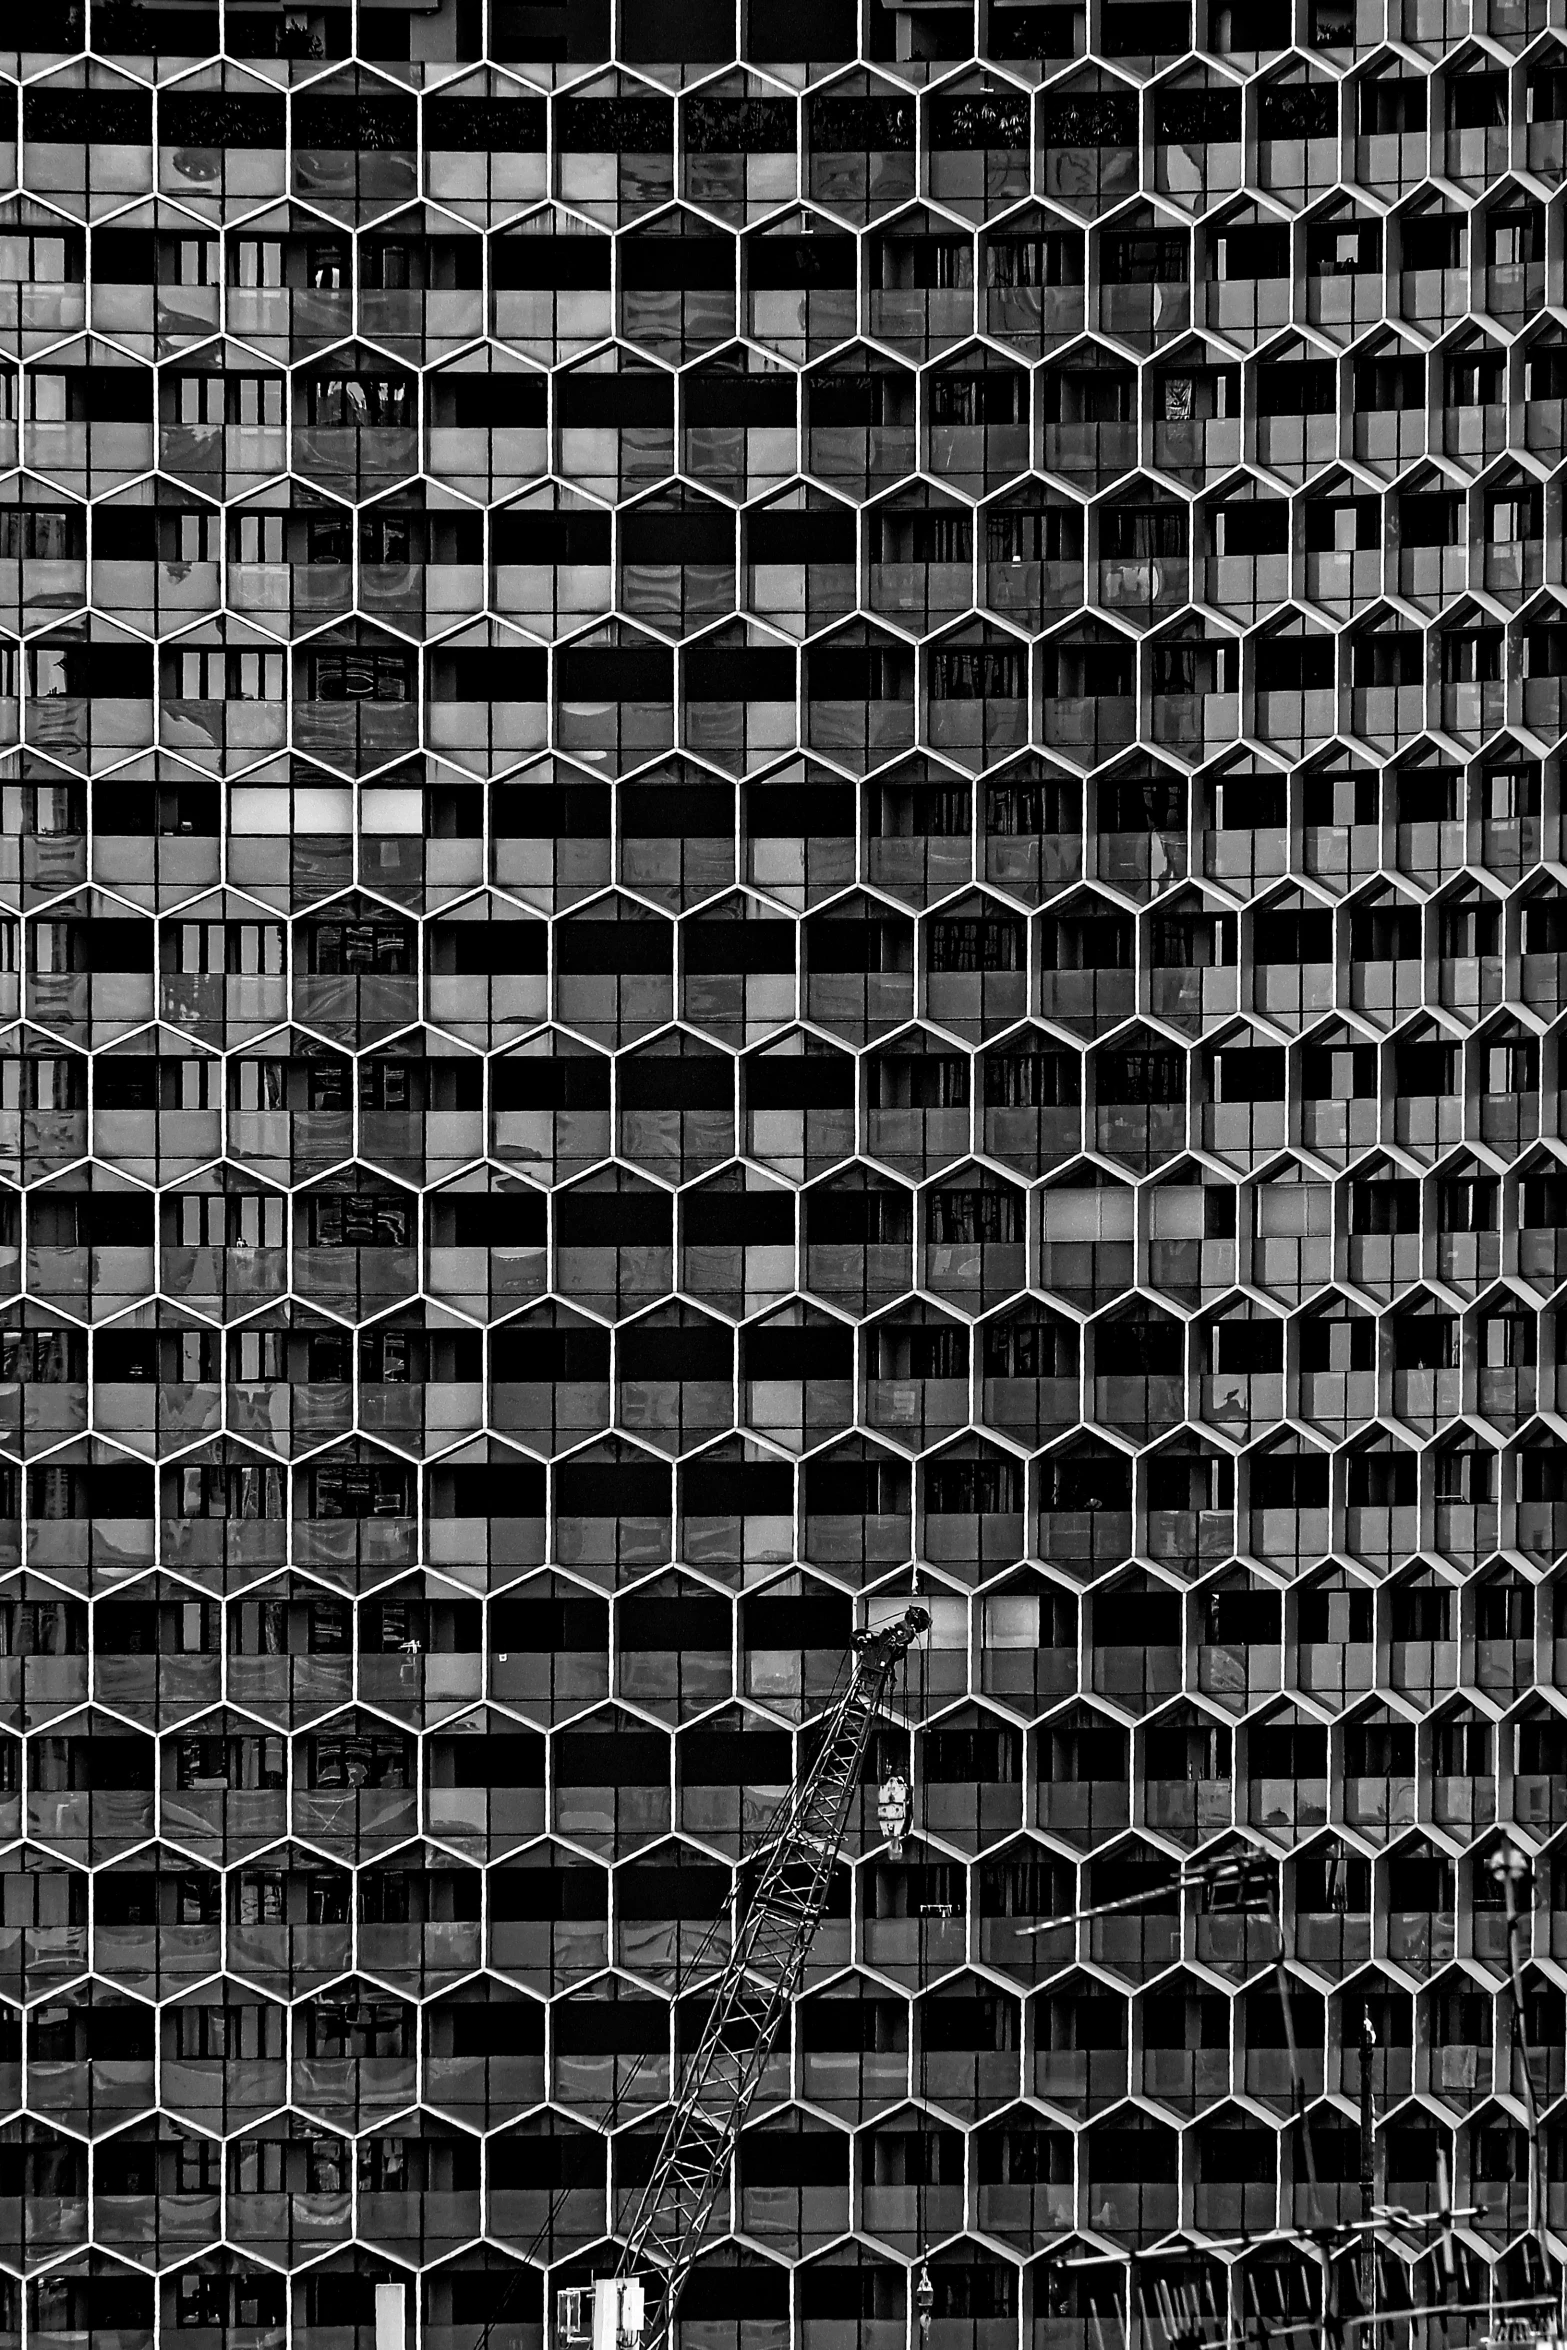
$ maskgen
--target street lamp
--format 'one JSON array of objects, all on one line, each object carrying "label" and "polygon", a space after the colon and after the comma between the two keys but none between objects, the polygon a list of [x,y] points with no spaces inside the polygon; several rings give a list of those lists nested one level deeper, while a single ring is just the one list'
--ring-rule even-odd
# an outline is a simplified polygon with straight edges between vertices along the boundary
[{"label": "street lamp", "polygon": [[1359,2043],[1361,2217],[1365,2225],[1359,2252],[1359,2294],[1372,2346],[1375,2342],[1376,2254],[1371,2224],[1375,2198],[1375,2164],[1373,2086],[1373,2065],[1378,2042],[1374,2023],[1368,2009],[1362,2015]]},{"label": "street lamp", "polygon": [[1502,1893],[1506,1923],[1508,1987],[1511,2012],[1510,2069],[1516,2074],[1517,2059],[1522,2058],[1523,2090],[1527,2122],[1528,2231],[1539,2270],[1537,2282],[1542,2290],[1549,2288],[1549,2267],[1541,2214],[1538,2107],[1525,2022],[1521,1976],[1520,1895],[1532,1880],[1530,1861],[1516,1843],[1504,1837],[1487,1863],[1492,1877]]}]

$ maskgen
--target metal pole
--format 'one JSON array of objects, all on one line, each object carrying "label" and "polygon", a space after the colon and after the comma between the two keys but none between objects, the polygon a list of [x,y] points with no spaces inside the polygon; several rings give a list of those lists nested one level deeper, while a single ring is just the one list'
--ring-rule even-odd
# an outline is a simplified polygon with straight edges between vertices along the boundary
[{"label": "metal pole", "polygon": [[1367,2350],[1376,2350],[1376,2293],[1377,2273],[1375,2240],[1370,2225],[1375,2199],[1374,2093],[1373,2067],[1378,2035],[1368,2011],[1362,2017],[1359,2041],[1359,2073],[1361,2216],[1366,2225],[1359,2249],[1359,2292],[1363,2315],[1362,2338]]},{"label": "metal pole", "polygon": [[1323,2213],[1311,2131],[1306,2118],[1306,2090],[1294,2031],[1281,1911],[1276,1886],[1270,1881],[1268,1888],[1268,1912],[1275,1940],[1275,1977],[1292,2083],[1292,2110],[1298,2122],[1308,2186],[1312,2230],[1320,2232],[1323,2226]]}]

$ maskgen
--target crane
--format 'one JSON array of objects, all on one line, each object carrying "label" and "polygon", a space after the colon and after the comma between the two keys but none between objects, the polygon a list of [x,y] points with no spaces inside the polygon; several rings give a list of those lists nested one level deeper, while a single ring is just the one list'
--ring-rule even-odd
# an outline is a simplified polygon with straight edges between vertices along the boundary
[{"label": "crane", "polygon": [[[897,1666],[931,1621],[927,1610],[912,1605],[895,1623],[855,1635],[851,1676],[828,1714],[816,1754],[779,1804],[741,1878],[739,1921],[697,2045],[676,2081],[670,2116],[650,2175],[636,2208],[614,2276],[560,2293],[556,2336],[563,2347],[590,2343],[593,2350],[669,2350],[679,2296],[729,2169],[741,2127],[757,2091],[828,1901],[831,1879],[874,1724]],[[896,1843],[908,1821],[907,1783],[893,1779],[883,1791],[879,1813]]]}]

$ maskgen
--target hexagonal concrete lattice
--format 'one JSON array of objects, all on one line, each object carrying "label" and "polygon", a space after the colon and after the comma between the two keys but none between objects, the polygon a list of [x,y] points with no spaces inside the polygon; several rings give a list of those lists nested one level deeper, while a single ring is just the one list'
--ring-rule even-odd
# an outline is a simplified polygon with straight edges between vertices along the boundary
[{"label": "hexagonal concrete lattice", "polygon": [[[400,2285],[410,2346],[559,2350],[556,2292],[613,2266],[762,1825],[815,1747],[856,1630],[930,1611],[875,1734],[815,1946],[682,2304],[690,2350],[1252,2350],[1322,2323],[1321,2232],[1362,2217],[1362,2085],[1379,2202],[1462,2213],[1448,2260],[1411,2228],[1378,2247],[1378,2305],[1404,2350],[1477,2344],[1530,2288],[1530,2216],[1567,2267],[1567,1410],[1564,874],[1567,35],[1541,0],[432,0],[431,6],[37,0],[0,39],[0,935],[0,2137],[0,2334],[23,2350],[137,2350],[193,2327],[224,2350],[388,2350],[375,2289]],[[875,1795],[894,1771],[913,1784],[907,1836],[889,1845]]]}]

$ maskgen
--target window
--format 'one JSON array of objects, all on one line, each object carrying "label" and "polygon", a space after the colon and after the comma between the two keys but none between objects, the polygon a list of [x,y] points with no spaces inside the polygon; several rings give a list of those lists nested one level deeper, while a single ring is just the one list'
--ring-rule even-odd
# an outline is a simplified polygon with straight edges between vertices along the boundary
[{"label": "window", "polygon": [[413,249],[405,242],[388,240],[365,244],[361,253],[361,285],[363,289],[387,292],[408,290],[416,281]]},{"label": "window", "polygon": [[308,934],[310,971],[321,974],[338,975],[368,974],[408,974],[413,968],[414,935],[405,924],[366,922],[322,923],[313,926]]},{"label": "window", "polygon": [[234,240],[231,283],[241,289],[254,290],[280,289],[283,284],[283,248],[281,239],[243,236]]},{"label": "window", "polygon": [[1503,397],[1503,362],[1500,354],[1480,353],[1457,356],[1449,359],[1446,372],[1446,392],[1448,404],[1457,408],[1499,404]]},{"label": "window", "polygon": [[79,510],[28,507],[0,509],[0,559],[37,561],[63,561],[80,556],[83,550],[82,519]]},{"label": "window", "polygon": [[1494,213],[1488,221],[1486,257],[1488,267],[1515,269],[1544,259],[1544,215],[1531,211],[1522,213]]},{"label": "window", "polygon": [[221,277],[220,247],[217,238],[187,236],[172,240],[163,257],[159,272],[159,281],[185,287],[217,286]]},{"label": "window", "polygon": [[224,378],[225,420],[232,425],[273,428],[282,427],[284,408],[284,378],[280,375],[263,376],[247,375]]},{"label": "window", "polygon": [[[62,284],[73,274],[68,265],[68,247],[64,235],[44,233],[29,234],[3,230],[0,234],[0,281],[21,284]],[[79,262],[74,274],[79,279],[82,271]]]},{"label": "window", "polygon": [[400,1463],[328,1465],[310,1470],[310,1517],[317,1520],[361,1520],[409,1516],[413,1506],[413,1472]]},{"label": "window", "polygon": [[237,518],[237,535],[233,552],[234,560],[242,564],[279,564],[284,563],[286,519],[282,514],[274,512],[243,511]]},{"label": "window", "polygon": [[180,376],[174,380],[174,421],[186,426],[218,424],[222,422],[224,409],[224,382],[222,377],[214,374]]},{"label": "window", "polygon": [[362,1787],[409,1787],[409,1743],[399,1733],[388,1731],[352,1730],[315,1735],[309,1742],[309,1778],[313,1788],[350,1790]]},{"label": "window", "polygon": [[412,1203],[402,1196],[331,1193],[314,1195],[308,1202],[309,1245],[319,1247],[386,1246],[409,1247],[413,1230]]},{"label": "window", "polygon": [[172,688],[177,698],[193,700],[233,700],[253,702],[281,702],[284,697],[284,659],[283,653],[217,648],[182,650],[173,656]]},{"label": "window", "polygon": [[1021,700],[1026,692],[1026,655],[1021,647],[990,646],[940,650],[931,657],[930,694],[932,699],[976,700],[997,699]]},{"label": "window", "polygon": [[412,427],[416,414],[413,383],[402,377],[321,376],[310,379],[306,387],[308,420],[316,427]]},{"label": "window", "polygon": [[407,703],[415,697],[416,656],[410,651],[360,649],[351,651],[312,653],[309,668],[309,699],[318,702],[372,701],[384,703]]}]

